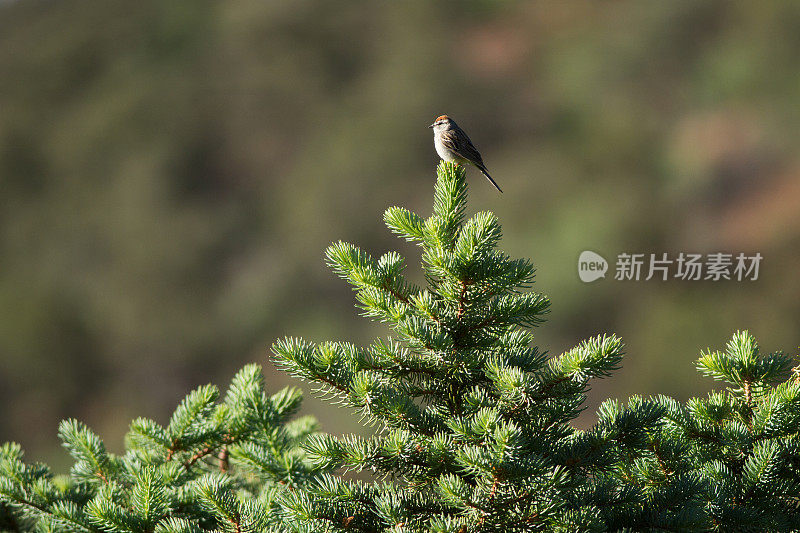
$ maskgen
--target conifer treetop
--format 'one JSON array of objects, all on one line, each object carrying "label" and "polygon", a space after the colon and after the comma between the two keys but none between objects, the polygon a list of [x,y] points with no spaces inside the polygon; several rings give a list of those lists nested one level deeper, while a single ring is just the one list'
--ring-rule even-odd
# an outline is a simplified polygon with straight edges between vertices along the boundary
[{"label": "conifer treetop", "polygon": [[[368,485],[326,477],[325,494],[340,504],[306,507],[300,499],[292,503],[297,512],[330,527],[347,522],[349,530],[378,530],[429,531],[458,531],[463,526],[489,531],[537,530],[550,523],[575,479],[598,462],[615,439],[635,441],[635,434],[658,417],[658,409],[609,414],[604,435],[579,437],[568,422],[580,412],[590,378],[608,375],[621,361],[623,345],[615,336],[596,337],[555,358],[533,345],[532,327],[540,325],[549,309],[548,297],[530,290],[536,269],[528,259],[513,259],[497,248],[503,233],[495,215],[485,211],[466,218],[467,190],[464,168],[443,161],[438,168],[432,215],[425,219],[402,207],[387,208],[383,219],[393,233],[420,246],[425,287],[417,287],[404,278],[406,263],[397,251],[375,258],[352,244],[337,241],[326,250],[326,261],[337,274],[353,286],[362,315],[387,324],[393,335],[362,348],[345,342],[314,343],[289,337],[272,346],[277,359],[288,371],[320,385],[322,389],[358,411],[382,432],[370,437],[322,435],[310,438],[305,446],[314,463],[322,469],[368,470],[387,479],[385,485]],[[629,426],[612,427],[626,416]]]}]

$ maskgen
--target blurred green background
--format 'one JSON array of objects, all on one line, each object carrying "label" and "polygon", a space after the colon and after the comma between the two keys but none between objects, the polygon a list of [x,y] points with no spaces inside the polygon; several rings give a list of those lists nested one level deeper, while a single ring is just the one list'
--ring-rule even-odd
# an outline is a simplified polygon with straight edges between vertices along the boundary
[{"label": "blurred green background", "polygon": [[[794,2],[626,1],[505,2],[159,1],[0,0],[0,441],[19,440],[33,458],[66,463],[55,436],[58,420],[76,416],[98,431],[117,452],[129,420],[140,415],[163,421],[188,390],[210,381],[225,387],[233,373],[248,361],[264,362],[270,390],[299,382],[276,370],[266,358],[272,340],[287,335],[366,342],[387,331],[358,316],[349,287],[324,267],[323,250],[332,240],[349,240],[376,254],[398,248],[416,265],[418,251],[394,238],[380,222],[385,207],[400,204],[429,215],[437,160],[428,124],[440,113],[451,114],[469,133],[505,194],[499,195],[477,171],[469,171],[471,210],[494,210],[505,227],[504,251],[532,259],[538,266],[537,289],[552,297],[552,314],[536,337],[543,348],[557,354],[593,334],[616,331],[627,342],[625,368],[593,388],[583,425],[601,399],[659,392],[685,399],[713,386],[692,367],[701,348],[720,348],[737,328],[750,328],[766,350],[796,350],[800,309],[800,5]],[[760,252],[764,257],[757,282],[614,281],[613,262],[618,253],[682,252]],[[320,417],[324,429],[336,433],[361,430],[352,413],[309,398],[304,409]],[[587,285],[577,279],[577,256],[588,248],[612,261],[609,278]]]}]

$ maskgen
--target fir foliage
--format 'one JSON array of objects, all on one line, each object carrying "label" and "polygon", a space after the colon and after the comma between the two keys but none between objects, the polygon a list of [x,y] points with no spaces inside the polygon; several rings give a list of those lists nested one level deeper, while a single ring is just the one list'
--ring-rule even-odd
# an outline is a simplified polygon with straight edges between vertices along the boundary
[{"label": "fir foliage", "polygon": [[59,429],[59,437],[75,461],[69,477],[56,477],[45,465],[27,465],[19,445],[5,444],[0,450],[0,528],[6,531],[40,531],[189,533],[203,531],[259,532],[285,530],[276,502],[278,494],[307,484],[321,473],[308,459],[298,445],[316,432],[316,423],[308,417],[292,418],[300,405],[301,395],[298,389],[287,388],[269,397],[264,391],[261,370],[257,365],[248,365],[235,376],[229,389],[221,401],[217,387],[208,385],[191,392],[176,409],[166,427],[144,417],[134,420],[126,437],[126,454],[119,456],[109,453],[100,438],[77,420],[64,420]]},{"label": "fir foliage", "polygon": [[260,369],[252,364],[239,371],[223,398],[215,386],[202,386],[185,397],[165,426],[144,417],[131,422],[124,455],[109,454],[100,438],[76,419],[62,422],[58,435],[75,462],[68,476],[55,476],[46,465],[24,463],[22,448],[11,442],[0,447],[0,532],[140,532],[147,533],[360,531],[364,532],[693,531],[800,531],[800,375],[791,358],[779,353],[763,356],[750,333],[737,332],[724,350],[701,353],[698,370],[725,384],[725,389],[682,403],[664,396],[604,401],[594,427],[578,431],[571,422],[582,412],[591,380],[611,375],[621,364],[624,349],[620,338],[601,334],[555,357],[534,346],[531,328],[542,323],[550,300],[533,290],[534,268],[529,260],[512,258],[497,249],[503,232],[495,216],[485,211],[466,218],[467,187],[463,168],[443,162],[439,167],[432,215],[425,219],[401,207],[388,208],[383,219],[395,234],[420,246],[425,286],[419,287],[404,279],[405,260],[394,251],[375,258],[352,244],[337,241],[325,253],[332,270],[352,285],[363,316],[387,324],[393,334],[363,347],[340,341],[316,343],[289,337],[273,344],[274,357],[288,370],[359,413],[374,434],[337,436],[319,433],[312,418],[295,416],[302,396],[290,387],[268,397]]},{"label": "fir foliage", "polygon": [[[550,306],[547,297],[528,290],[534,279],[534,266],[526,259],[513,259],[497,249],[503,231],[494,214],[482,212],[466,219],[467,188],[462,167],[440,163],[433,213],[427,220],[398,206],[388,209],[383,217],[388,227],[399,236],[420,246],[426,286],[417,288],[403,277],[405,261],[392,251],[377,259],[349,243],[337,242],[325,254],[331,267],[354,287],[363,315],[389,324],[395,335],[363,348],[344,343],[314,343],[288,338],[274,344],[275,354],[288,371],[316,383],[358,411],[381,431],[371,438],[318,436],[305,443],[311,459],[321,468],[368,471],[383,480],[366,490],[359,482],[341,481],[308,487],[315,506],[298,508],[297,519],[349,530],[376,531],[535,531],[606,527],[597,498],[619,500],[619,479],[602,477],[624,460],[642,453],[648,432],[657,430],[663,410],[654,402],[640,402],[625,409],[606,408],[596,428],[580,433],[569,424],[580,413],[591,379],[608,375],[619,366],[623,350],[620,339],[612,336],[595,337],[552,359],[532,345],[531,327],[541,323]],[[624,493],[640,504],[645,495]]]}]

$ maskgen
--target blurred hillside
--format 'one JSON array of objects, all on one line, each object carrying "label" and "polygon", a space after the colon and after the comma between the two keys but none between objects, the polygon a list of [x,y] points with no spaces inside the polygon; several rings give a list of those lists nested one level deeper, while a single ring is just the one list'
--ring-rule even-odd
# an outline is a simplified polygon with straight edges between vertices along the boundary
[{"label": "blurred hillside", "polygon": [[[795,350],[800,338],[800,279],[796,273],[800,252],[800,7],[793,2],[459,2],[349,3],[308,0],[285,2],[21,0],[0,5],[0,439],[20,441],[32,458],[53,460],[57,420],[74,415],[119,447],[129,419],[142,414],[162,421],[188,390],[210,381],[224,386],[237,368],[250,361],[267,363],[271,390],[295,381],[270,367],[265,356],[273,339],[287,335],[366,342],[387,332],[357,316],[348,287],[325,268],[321,254],[328,243],[343,238],[376,253],[398,248],[415,265],[417,251],[394,238],[380,222],[384,208],[399,204],[428,215],[437,160],[427,126],[436,115],[448,113],[467,129],[505,194],[499,196],[479,173],[470,171],[472,210],[494,210],[505,227],[504,249],[513,256],[532,257],[540,269],[536,288],[552,297],[553,312],[537,338],[544,348],[558,353],[599,332],[617,332],[627,343],[625,367],[592,393],[588,417],[599,399],[660,392],[684,398],[709,388],[692,367],[702,347],[719,347],[737,328],[749,328],[767,349]],[[758,282],[617,281],[579,282],[576,259],[587,248],[613,260],[618,253],[760,252],[764,257]],[[332,433],[358,430],[351,414],[315,400],[305,403]]]}]

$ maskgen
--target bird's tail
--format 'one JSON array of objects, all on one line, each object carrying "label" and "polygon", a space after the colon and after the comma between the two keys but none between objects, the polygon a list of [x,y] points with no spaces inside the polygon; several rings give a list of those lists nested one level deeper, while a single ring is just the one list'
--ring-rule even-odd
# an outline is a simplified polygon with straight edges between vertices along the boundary
[{"label": "bird's tail", "polygon": [[479,169],[485,176],[494,186],[500,193],[503,193],[502,189],[501,189],[489,174],[485,167],[485,166],[480,165],[482,166],[478,166]]}]

